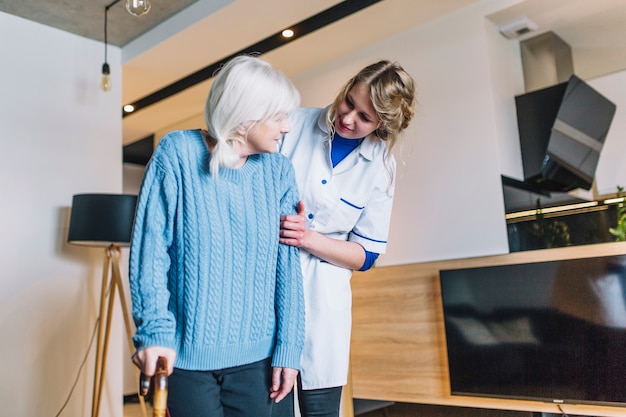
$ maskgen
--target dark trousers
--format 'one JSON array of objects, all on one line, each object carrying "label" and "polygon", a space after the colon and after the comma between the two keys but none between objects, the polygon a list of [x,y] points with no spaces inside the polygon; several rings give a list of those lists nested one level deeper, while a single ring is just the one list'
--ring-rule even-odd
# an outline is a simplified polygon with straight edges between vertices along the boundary
[{"label": "dark trousers", "polygon": [[[301,417],[339,417],[340,413],[340,404],[342,387],[336,387],[312,390],[302,390],[300,381],[298,377],[298,400]],[[274,405],[272,413],[272,417],[295,417],[294,404],[294,395],[293,390],[288,396],[279,403]]]},{"label": "dark trousers", "polygon": [[271,417],[273,401],[269,398],[272,371],[270,358],[265,360],[246,365],[214,371],[190,371],[175,369],[168,379],[168,407],[171,417]]}]

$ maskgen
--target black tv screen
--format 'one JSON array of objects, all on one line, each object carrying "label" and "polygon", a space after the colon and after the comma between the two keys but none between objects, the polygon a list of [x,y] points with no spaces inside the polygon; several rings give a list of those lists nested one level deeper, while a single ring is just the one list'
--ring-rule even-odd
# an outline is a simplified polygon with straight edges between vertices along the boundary
[{"label": "black tv screen", "polygon": [[597,403],[623,406],[626,401],[626,317],[625,298],[626,256],[603,256],[591,258],[471,268],[441,270],[440,275],[451,393],[461,395],[535,400],[559,403]]}]

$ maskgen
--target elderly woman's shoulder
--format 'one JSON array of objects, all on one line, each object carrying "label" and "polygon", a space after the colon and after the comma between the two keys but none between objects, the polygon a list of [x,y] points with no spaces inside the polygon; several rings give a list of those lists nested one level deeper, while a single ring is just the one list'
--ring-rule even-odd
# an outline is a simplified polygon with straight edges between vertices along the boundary
[{"label": "elderly woman's shoulder", "polygon": [[204,137],[201,129],[192,129],[188,130],[177,130],[171,131],[164,135],[158,142],[157,147],[162,149],[164,148],[172,150],[175,148],[184,148],[190,146],[194,147],[203,145]]}]

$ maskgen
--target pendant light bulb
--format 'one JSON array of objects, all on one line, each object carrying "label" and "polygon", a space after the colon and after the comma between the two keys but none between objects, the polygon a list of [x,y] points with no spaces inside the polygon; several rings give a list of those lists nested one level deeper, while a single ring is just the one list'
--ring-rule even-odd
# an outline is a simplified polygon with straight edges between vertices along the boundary
[{"label": "pendant light bulb", "polygon": [[126,8],[129,13],[135,16],[141,16],[149,12],[151,5],[150,0],[126,0]]},{"label": "pendant light bulb", "polygon": [[101,88],[104,92],[107,92],[111,90],[112,86],[110,75],[110,69],[109,64],[105,62],[102,67],[102,71]]}]

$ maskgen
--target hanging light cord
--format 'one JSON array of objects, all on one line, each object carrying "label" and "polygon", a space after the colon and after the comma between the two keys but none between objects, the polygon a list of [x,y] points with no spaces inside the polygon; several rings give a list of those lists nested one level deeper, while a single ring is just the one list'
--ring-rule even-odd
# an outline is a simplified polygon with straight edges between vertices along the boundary
[{"label": "hanging light cord", "polygon": [[[108,13],[109,9],[121,0],[114,0],[105,6],[104,15],[104,61],[101,68],[102,77],[100,83],[100,88],[105,92],[110,91],[112,87],[110,73],[111,75],[110,67],[108,63]],[[150,0],[140,0],[142,1],[134,0],[127,0],[126,7],[127,11],[132,15],[139,16],[146,14],[150,9]],[[142,6],[142,9],[136,9],[136,6]]]},{"label": "hanging light cord", "polygon": [[66,407],[73,394],[77,384],[79,381],[80,374],[81,374],[87,360],[95,339],[96,334],[96,330],[97,330],[100,322],[100,318],[98,317],[95,323],[87,350],[79,367],[78,374],[77,372],[76,378],[64,403],[58,412],[54,417],[59,417],[62,413]]},{"label": "hanging light cord", "polygon": [[108,10],[114,5],[120,1],[121,0],[115,0],[106,6],[105,6],[104,27],[104,41],[105,47],[104,62],[107,63],[107,56],[108,34],[107,28],[108,14]]},{"label": "hanging light cord", "polygon": [[107,37],[107,21],[108,9],[108,5],[105,9],[104,24],[104,63],[107,63],[107,46],[108,42]]}]

